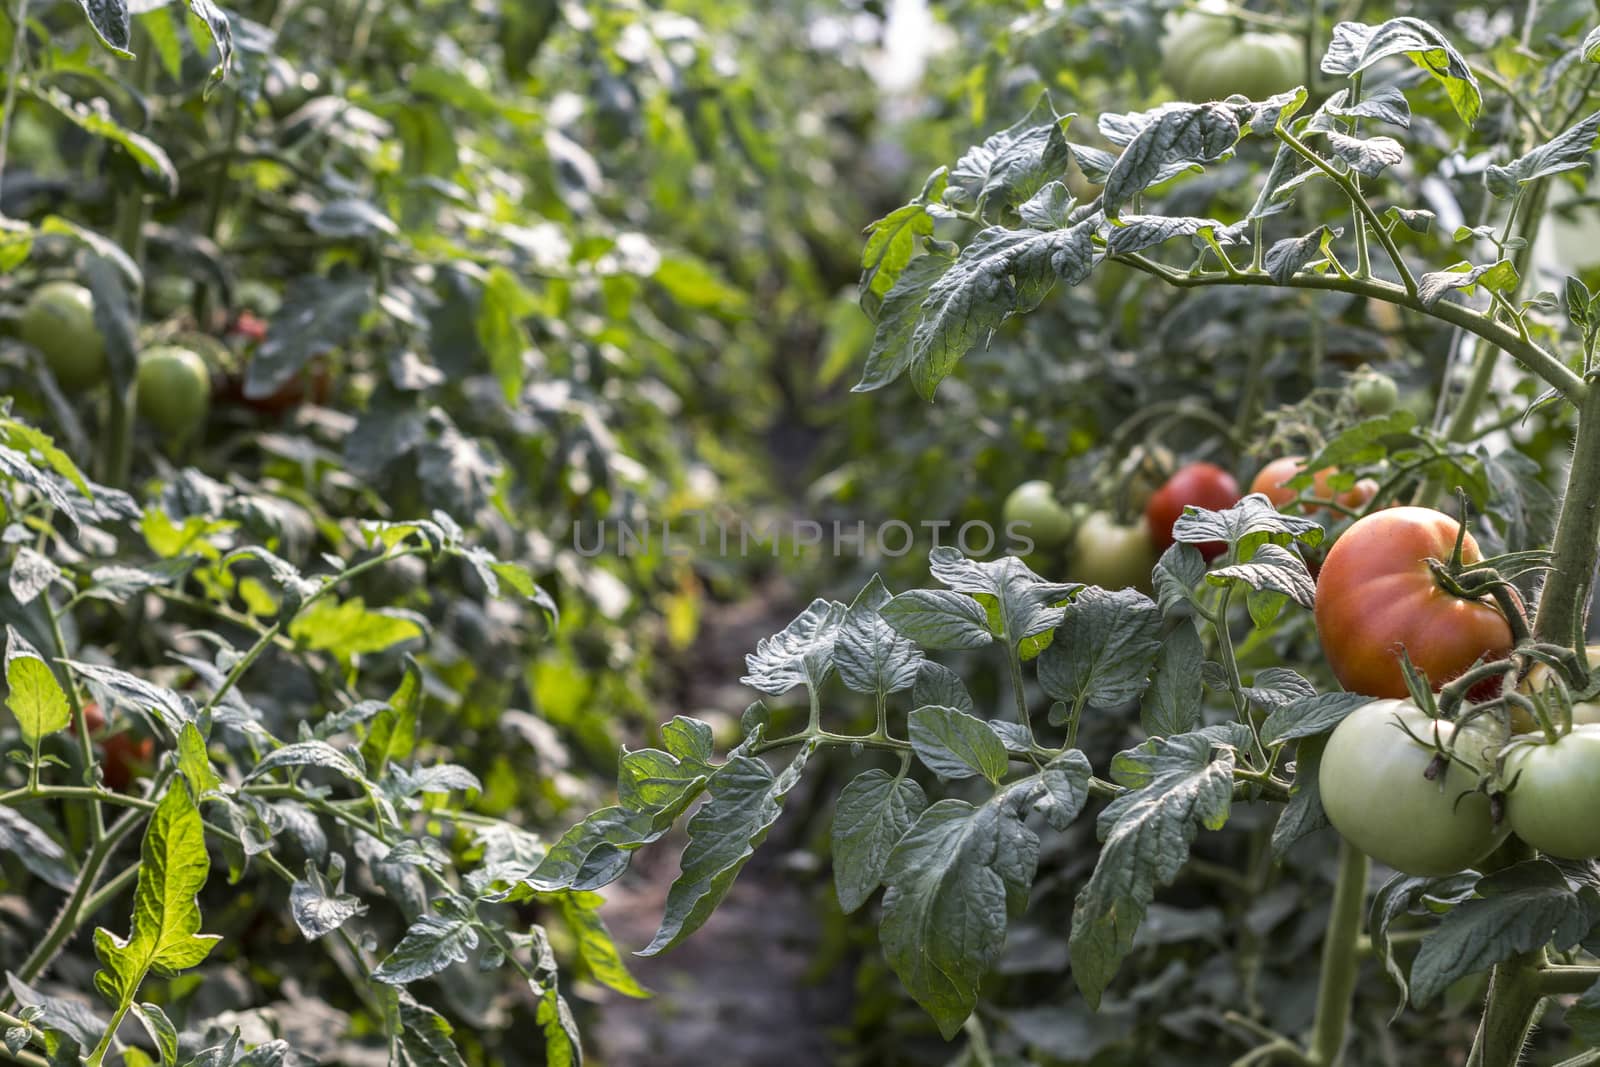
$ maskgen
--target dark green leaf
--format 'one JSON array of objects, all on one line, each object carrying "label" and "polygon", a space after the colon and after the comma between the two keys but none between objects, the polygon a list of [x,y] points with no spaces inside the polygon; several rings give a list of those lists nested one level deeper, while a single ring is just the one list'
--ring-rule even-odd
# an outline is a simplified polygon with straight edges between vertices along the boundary
[{"label": "dark green leaf", "polygon": [[930,1013],[947,1039],[953,1037],[976,1004],[978,984],[1002,951],[1008,915],[1018,915],[1025,906],[1037,864],[1038,839],[1022,822],[1020,807],[1038,791],[1036,782],[1006,789],[980,807],[955,799],[942,800],[927,808],[894,849],[887,868],[880,938],[889,963],[914,999]]},{"label": "dark green leaf", "polygon": [[1073,976],[1093,1008],[1126,955],[1157,887],[1171,883],[1187,861],[1191,842],[1200,827],[1221,829],[1231,811],[1234,759],[1231,749],[1215,747],[1211,738],[1199,732],[1152,740],[1119,757],[1132,790],[1112,801],[1101,813],[1098,825],[1104,842],[1094,873],[1076,898],[1070,941]]},{"label": "dark green leaf", "polygon": [[920,761],[943,779],[960,779],[980,774],[996,785],[1008,770],[1008,757],[1002,741],[982,720],[957,709],[934,705],[915,709],[909,715],[909,737]]},{"label": "dark green leaf", "polygon": [[1529,952],[1552,941],[1559,952],[1570,949],[1586,936],[1600,916],[1600,893],[1588,886],[1575,893],[1557,867],[1545,860],[1532,860],[1485,876],[1476,883],[1477,897],[1457,905],[1423,941],[1410,972],[1412,1004],[1421,1007],[1462,977],[1485,970],[1519,953]]},{"label": "dark green leaf", "polygon": [[863,772],[846,785],[837,799],[833,820],[832,839],[834,881],[840,908],[847,914],[859,909],[881,883],[892,851],[928,804],[922,788],[909,778],[898,778],[877,767]]},{"label": "dark green leaf", "polygon": [[1141,707],[1141,725],[1151,736],[1168,736],[1186,733],[1200,726],[1201,673],[1204,651],[1198,631],[1192,623],[1184,621],[1178,623],[1162,642],[1156,658],[1151,682],[1145,691]]},{"label": "dark green leaf", "polygon": [[669,890],[662,923],[651,943],[639,955],[652,956],[678,944],[702,925],[725,896],[739,872],[763,840],[780,813],[784,797],[797,784],[815,745],[808,743],[776,778],[766,763],[741,755],[733,756],[714,773],[707,784],[708,800],[688,822],[689,843],[682,856],[680,874]]},{"label": "dark green leaf", "polygon": [[1053,643],[1038,658],[1039,683],[1048,695],[1075,707],[1112,708],[1137,698],[1144,689],[1161,646],[1159,609],[1151,599],[1132,589],[1113,591],[1090,587],[1065,606]]}]

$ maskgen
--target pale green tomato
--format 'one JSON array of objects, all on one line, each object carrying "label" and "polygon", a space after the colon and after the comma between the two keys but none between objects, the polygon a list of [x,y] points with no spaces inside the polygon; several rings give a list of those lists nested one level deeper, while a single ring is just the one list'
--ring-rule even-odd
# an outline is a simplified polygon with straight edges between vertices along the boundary
[{"label": "pale green tomato", "polygon": [[[1410,700],[1380,700],[1364,705],[1349,715],[1333,730],[1321,757],[1318,780],[1321,802],[1330,822],[1352,846],[1398,871],[1415,876],[1440,876],[1457,872],[1481,859],[1507,836],[1510,826],[1494,824],[1489,798],[1477,790],[1472,772],[1453,762],[1433,781],[1423,775],[1435,757],[1433,748],[1413,740],[1401,726],[1417,737],[1448,742],[1457,731],[1455,723],[1432,720]],[[1461,729],[1454,750],[1457,755],[1481,767],[1488,766],[1501,743],[1493,726],[1481,718]]]},{"label": "pale green tomato", "polygon": [[1017,532],[1033,540],[1038,547],[1046,548],[1060,547],[1071,536],[1073,524],[1071,513],[1057,501],[1053,488],[1047,481],[1035,480],[1021,483],[1008,495],[1002,509],[1003,522],[1008,533],[1016,523]]},{"label": "pale green tomato", "polygon": [[1528,845],[1556,857],[1576,860],[1600,857],[1600,781],[1600,724],[1579,724],[1553,744],[1539,743],[1514,746],[1506,756],[1503,774],[1510,785],[1506,810],[1508,824]]},{"label": "pale green tomato", "polygon": [[39,350],[59,384],[68,391],[80,391],[101,383],[109,370],[103,340],[95,324],[93,296],[87,288],[68,281],[53,281],[40,286],[31,296],[21,316],[19,335],[24,342]]},{"label": "pale green tomato", "polygon": [[1141,515],[1130,525],[1120,525],[1107,512],[1096,510],[1085,517],[1073,537],[1072,576],[1079,581],[1113,590],[1127,588],[1150,589],[1151,573],[1157,558],[1145,521]]}]

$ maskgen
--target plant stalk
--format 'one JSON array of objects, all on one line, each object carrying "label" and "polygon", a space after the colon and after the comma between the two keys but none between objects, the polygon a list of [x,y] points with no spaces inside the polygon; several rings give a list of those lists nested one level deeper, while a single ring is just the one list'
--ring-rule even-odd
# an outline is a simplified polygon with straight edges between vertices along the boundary
[{"label": "plant stalk", "polygon": [[1346,1040],[1359,968],[1358,948],[1369,866],[1368,856],[1341,840],[1338,873],[1323,947],[1317,1004],[1309,1050],[1309,1061],[1319,1067],[1339,1067]]}]

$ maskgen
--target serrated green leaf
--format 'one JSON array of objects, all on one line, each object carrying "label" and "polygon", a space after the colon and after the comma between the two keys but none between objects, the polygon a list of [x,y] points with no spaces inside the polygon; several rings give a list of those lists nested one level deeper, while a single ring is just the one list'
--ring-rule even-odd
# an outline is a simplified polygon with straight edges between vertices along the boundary
[{"label": "serrated green leaf", "polygon": [[981,719],[953,708],[937,706],[927,706],[911,711],[909,718],[909,738],[919,760],[942,779],[960,779],[980,775],[997,785],[1009,767],[1007,752],[1000,739]]},{"label": "serrated green leaf", "polygon": [[316,602],[296,616],[290,627],[290,636],[310,649],[330,652],[342,658],[387,650],[398,644],[422,637],[423,629],[415,618],[385,609],[368,609],[360,597],[339,601],[330,597]]},{"label": "serrated green leaf", "polygon": [[595,981],[627,997],[646,998],[651,995],[628,970],[614,941],[599,912],[603,899],[597,894],[585,892],[568,892],[560,895],[559,901],[564,921],[577,942],[578,954]]},{"label": "serrated green leaf", "polygon": [[725,896],[739,872],[763,840],[780,813],[784,797],[796,785],[816,745],[812,742],[802,747],[788,767],[776,777],[764,762],[742,755],[733,756],[711,776],[707,784],[708,800],[688,822],[689,843],[681,859],[681,872],[669,890],[660,929],[640,955],[653,956],[681,942],[702,925]]},{"label": "serrated green leaf", "polygon": [[923,659],[922,652],[880,616],[880,611],[891,599],[889,592],[876,574],[848,610],[837,634],[834,650],[834,662],[842,683],[852,691],[881,697],[913,687]]},{"label": "serrated green leaf", "polygon": [[202,796],[221,786],[222,782],[212,766],[205,741],[194,722],[186,722],[179,733],[179,768],[195,796]]},{"label": "serrated green leaf", "polygon": [[1022,913],[1037,866],[1039,839],[1022,821],[1021,807],[1038,794],[1038,780],[1029,780],[1001,792],[980,807],[955,799],[940,800],[925,810],[896,846],[887,865],[880,937],[887,960],[910,994],[934,1019],[946,1039],[953,1037],[976,1005],[978,985],[1003,949],[1008,916]]},{"label": "serrated green leaf", "polygon": [[832,828],[833,873],[840,908],[848,914],[861,907],[881,883],[893,849],[928,805],[921,786],[907,778],[893,776],[875,767],[855,777],[841,792],[836,802]]},{"label": "serrated green leaf", "polygon": [[433,976],[453,964],[465,961],[478,943],[478,932],[468,921],[425,915],[415,921],[397,946],[372,972],[373,980],[394,985],[404,985]]},{"label": "serrated green leaf", "polygon": [[8,624],[6,630],[5,672],[8,689],[7,703],[18,722],[24,742],[35,750],[40,739],[67,728],[71,720],[71,711],[68,699],[50,667],[15,629]]},{"label": "serrated green leaf", "polygon": [[1218,748],[1204,732],[1154,739],[1119,757],[1132,790],[1113,800],[1099,815],[1099,830],[1104,843],[1092,877],[1078,894],[1073,912],[1070,948],[1074,978],[1092,1007],[1098,1005],[1105,989],[1132,945],[1134,936],[1159,886],[1170,884],[1188,860],[1190,846],[1199,828],[1220,829],[1231,811],[1234,759],[1231,749]]},{"label": "serrated green leaf", "polygon": [[209,876],[209,862],[200,815],[183,783],[175,783],[169,788],[149,820],[143,840],[130,934],[123,939],[103,927],[95,929],[94,948],[104,969],[96,974],[96,984],[119,1008],[129,1005],[151,969],[168,976],[201,964],[221,937],[200,934],[201,918],[196,896]]},{"label": "serrated green leaf", "polygon": [[1050,696],[1071,706],[1111,708],[1137,698],[1143,691],[1159,651],[1161,619],[1157,604],[1133,589],[1113,591],[1090,587],[1065,606],[1053,643],[1039,657],[1038,674],[1041,687]]},{"label": "serrated green leaf", "polygon": [[1553,940],[1558,951],[1568,950],[1582,940],[1600,917],[1600,893],[1588,885],[1575,892],[1553,863],[1534,859],[1486,876],[1476,884],[1477,897],[1457,905],[1424,939],[1410,970],[1411,1001],[1420,1008],[1463,976],[1483,971],[1517,954],[1533,950]]}]

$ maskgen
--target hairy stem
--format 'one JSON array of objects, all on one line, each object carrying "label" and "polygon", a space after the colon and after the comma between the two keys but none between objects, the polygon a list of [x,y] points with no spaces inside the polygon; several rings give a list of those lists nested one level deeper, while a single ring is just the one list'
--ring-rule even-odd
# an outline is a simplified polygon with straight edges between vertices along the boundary
[{"label": "hairy stem", "polygon": [[3,181],[7,158],[9,139],[13,119],[16,113],[16,99],[25,52],[29,0],[19,0],[14,14],[12,46],[7,68],[7,79],[3,106],[0,110],[0,181]]},{"label": "hairy stem", "polygon": [[1580,403],[1589,391],[1588,384],[1562,361],[1534,341],[1521,337],[1517,331],[1465,305],[1442,300],[1428,307],[1413,293],[1383,280],[1300,273],[1281,283],[1264,273],[1230,275],[1220,272],[1185,273],[1137,254],[1113,256],[1119,261],[1156,276],[1178,288],[1195,288],[1219,285],[1252,285],[1338,291],[1374,298],[1429,315],[1465,329],[1510,353],[1533,373],[1574,403]]},{"label": "hairy stem", "polygon": [[1310,1061],[1320,1067],[1338,1067],[1346,1039],[1358,971],[1358,946],[1369,864],[1366,855],[1341,840],[1339,869],[1323,947],[1317,1005],[1309,1051]]},{"label": "hairy stem", "polygon": [[1600,544],[1600,390],[1587,397],[1580,407],[1574,451],[1552,547],[1551,565],[1541,593],[1533,631],[1537,640],[1570,647],[1580,647],[1593,576],[1596,544]]}]

